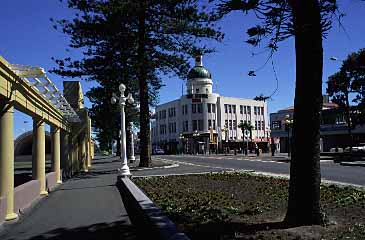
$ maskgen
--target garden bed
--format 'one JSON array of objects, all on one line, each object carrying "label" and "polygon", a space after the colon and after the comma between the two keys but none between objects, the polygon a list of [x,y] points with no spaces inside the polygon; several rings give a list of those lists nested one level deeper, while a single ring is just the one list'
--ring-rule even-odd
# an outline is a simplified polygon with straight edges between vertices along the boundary
[{"label": "garden bed", "polygon": [[324,226],[308,226],[292,228],[288,228],[281,224],[286,212],[287,202],[288,180],[244,173],[219,173],[215,174],[176,176],[140,178],[132,179],[155,204],[159,206],[165,213],[177,226],[180,231],[184,232],[192,239],[306,239],[324,239],[328,240],[337,239],[365,239],[365,190],[331,185],[321,185],[321,205],[328,219],[328,224]]}]

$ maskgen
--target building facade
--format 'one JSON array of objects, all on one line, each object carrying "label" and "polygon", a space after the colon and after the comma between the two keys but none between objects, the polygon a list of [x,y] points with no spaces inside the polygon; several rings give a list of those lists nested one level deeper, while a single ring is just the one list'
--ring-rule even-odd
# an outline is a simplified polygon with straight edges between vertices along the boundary
[{"label": "building facade", "polygon": [[[335,103],[328,102],[328,98],[324,97],[324,100],[321,113],[321,119],[320,132],[321,136],[320,141],[321,152],[327,152],[337,148],[341,148],[343,149],[349,146],[352,140],[354,146],[365,143],[365,125],[356,124],[352,130],[353,139],[350,138],[346,121],[345,114]],[[288,152],[288,148],[292,136],[291,132],[292,128],[286,124],[287,120],[293,119],[294,107],[290,107],[270,114],[271,128],[271,134],[272,138],[276,144],[276,149],[281,152]]]},{"label": "building facade", "polygon": [[178,99],[156,106],[154,118],[152,122],[152,140],[153,148],[161,148],[170,153],[180,152],[191,153],[216,152],[225,146],[233,148],[244,146],[244,141],[243,134],[238,125],[246,121],[254,127],[249,137],[249,142],[256,142],[263,145],[267,144],[269,137],[269,124],[267,112],[267,103],[250,99],[246,99],[229,97],[224,97],[217,93],[213,93],[213,84],[211,73],[202,65],[202,56],[197,57],[195,66],[190,70],[186,86],[187,92]]}]

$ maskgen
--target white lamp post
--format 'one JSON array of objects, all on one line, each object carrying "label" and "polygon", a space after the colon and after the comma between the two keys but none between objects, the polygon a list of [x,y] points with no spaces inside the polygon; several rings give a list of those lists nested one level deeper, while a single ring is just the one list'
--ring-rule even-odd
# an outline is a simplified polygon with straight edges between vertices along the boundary
[{"label": "white lamp post", "polygon": [[130,172],[129,168],[127,164],[126,143],[125,119],[125,113],[124,108],[127,100],[131,105],[134,101],[134,100],[130,92],[126,98],[124,94],[126,87],[123,83],[119,85],[120,97],[114,96],[110,99],[112,104],[116,104],[119,99],[119,103],[121,110],[121,161],[121,165],[122,165],[119,171],[120,176],[124,177],[132,175],[130,173]]},{"label": "white lamp post", "polygon": [[133,122],[130,122],[130,131],[131,135],[130,150],[129,162],[132,163],[135,161],[134,150],[134,139],[133,126]]}]

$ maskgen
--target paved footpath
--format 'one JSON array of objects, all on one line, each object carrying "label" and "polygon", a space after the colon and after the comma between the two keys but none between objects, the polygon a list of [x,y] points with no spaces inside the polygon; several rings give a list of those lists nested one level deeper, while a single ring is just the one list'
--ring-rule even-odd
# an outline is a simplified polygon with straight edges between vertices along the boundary
[{"label": "paved footpath", "polygon": [[136,239],[136,231],[134,227],[131,223],[124,206],[119,192],[115,185],[117,177],[117,169],[121,164],[114,158],[105,158],[103,159],[93,160],[93,166],[89,173],[84,173],[66,182],[39,203],[27,214],[15,223],[4,225],[0,235],[0,240],[41,239],[117,239]]}]

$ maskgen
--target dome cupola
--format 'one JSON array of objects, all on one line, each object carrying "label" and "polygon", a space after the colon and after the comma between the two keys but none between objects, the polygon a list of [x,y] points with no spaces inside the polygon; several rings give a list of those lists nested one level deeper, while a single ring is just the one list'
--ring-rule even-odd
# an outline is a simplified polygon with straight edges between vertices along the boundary
[{"label": "dome cupola", "polygon": [[211,74],[208,69],[204,68],[202,62],[202,56],[200,55],[196,57],[196,63],[194,67],[189,71],[188,75],[188,79],[201,78],[206,78],[211,79]]},{"label": "dome cupola", "polygon": [[196,62],[194,67],[189,71],[187,78],[187,94],[210,94],[212,93],[212,89],[213,83],[211,73],[203,66],[202,59],[202,55],[198,55],[195,59]]}]

